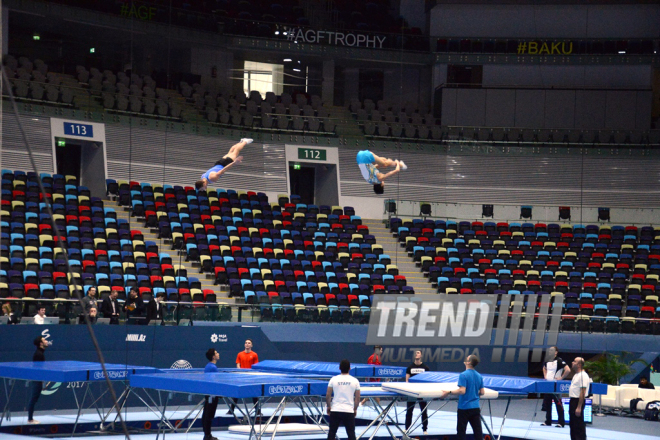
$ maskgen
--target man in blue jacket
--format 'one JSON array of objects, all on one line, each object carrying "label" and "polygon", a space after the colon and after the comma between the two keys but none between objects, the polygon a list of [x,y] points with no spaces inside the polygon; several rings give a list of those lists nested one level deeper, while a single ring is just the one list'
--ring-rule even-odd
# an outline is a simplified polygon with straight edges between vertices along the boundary
[{"label": "man in blue jacket", "polygon": [[450,395],[459,395],[458,401],[457,420],[457,439],[462,440],[466,438],[466,430],[468,422],[471,426],[474,434],[474,440],[483,440],[483,434],[481,425],[480,402],[480,396],[485,394],[482,376],[474,369],[480,361],[476,355],[469,355],[464,362],[466,370],[459,375],[458,384],[458,389],[444,392],[442,397],[444,398]]}]

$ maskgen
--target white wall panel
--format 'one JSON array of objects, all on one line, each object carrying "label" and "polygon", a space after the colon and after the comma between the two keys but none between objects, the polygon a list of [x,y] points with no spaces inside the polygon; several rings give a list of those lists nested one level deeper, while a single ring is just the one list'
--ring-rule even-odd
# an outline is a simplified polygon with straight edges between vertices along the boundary
[{"label": "white wall panel", "polygon": [[442,91],[442,103],[441,124],[444,125],[451,126],[456,125],[457,99],[457,89],[451,88],[444,88]]},{"label": "white wall panel", "polygon": [[541,90],[516,90],[516,97],[515,120],[515,127],[531,128],[543,126],[544,112],[545,91]]},{"label": "white wall panel", "polygon": [[465,126],[485,126],[486,95],[486,90],[482,89],[457,89],[457,104],[456,125]]},{"label": "white wall panel", "polygon": [[593,91],[585,90],[576,92],[576,98],[575,127],[585,129],[596,129],[603,128],[605,123],[606,93],[601,91]]},{"label": "white wall panel", "polygon": [[486,94],[486,108],[485,125],[491,127],[511,127],[515,126],[515,106],[516,92],[512,89],[487,89]]},{"label": "white wall panel", "polygon": [[544,122],[544,128],[573,128],[575,121],[575,98],[576,92],[572,90],[545,90],[545,97]]},{"label": "white wall panel", "polygon": [[636,110],[636,92],[632,91],[607,91],[605,126],[615,130],[630,130],[635,128]]}]

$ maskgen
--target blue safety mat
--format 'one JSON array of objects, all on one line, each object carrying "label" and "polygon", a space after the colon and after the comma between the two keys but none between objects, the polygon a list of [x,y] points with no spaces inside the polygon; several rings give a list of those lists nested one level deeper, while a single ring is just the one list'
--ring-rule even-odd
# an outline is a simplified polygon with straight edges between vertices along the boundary
[{"label": "blue safety mat", "polygon": [[[47,361],[45,362],[8,362],[0,363],[0,377],[21,380],[26,380],[60,382],[75,382],[98,381],[105,380],[100,363],[73,361]],[[156,369],[152,367],[148,367],[117,364],[106,364],[106,369],[111,380],[124,380],[132,374],[154,373]]]},{"label": "blue safety mat", "polygon": [[[491,389],[500,393],[509,394],[548,393],[554,392],[554,382],[550,382],[542,379],[536,379],[512,376],[488,375],[482,375],[485,388]],[[409,381],[419,383],[456,383],[460,373],[452,372],[424,372],[411,377]]]},{"label": "blue safety mat", "polygon": [[[314,374],[332,376],[340,374],[339,366],[339,362],[319,362],[297,361],[280,361],[268,360],[257,363],[251,367],[255,370],[295,374]],[[401,378],[405,377],[406,371],[406,367],[387,366],[381,365],[381,366],[366,364],[351,364],[350,374],[355,377],[373,377],[396,378]]]},{"label": "blue safety mat", "polygon": [[244,398],[278,396],[313,395],[318,396],[326,394],[328,386],[327,382],[312,379],[273,374],[208,373],[177,373],[147,374],[132,375],[129,382],[132,387],[196,394],[220,396],[235,398]]}]

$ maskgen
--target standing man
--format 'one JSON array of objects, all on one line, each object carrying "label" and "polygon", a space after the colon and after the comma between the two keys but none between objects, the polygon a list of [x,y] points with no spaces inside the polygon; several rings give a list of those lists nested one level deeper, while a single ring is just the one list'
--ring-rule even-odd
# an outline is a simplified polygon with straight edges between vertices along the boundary
[{"label": "standing man", "polygon": [[211,182],[216,183],[221,175],[225,173],[230,167],[241,162],[243,158],[239,155],[242,149],[248,144],[252,143],[254,139],[242,138],[239,143],[232,146],[227,154],[221,159],[216,162],[214,166],[205,172],[198,181],[195,182],[195,188],[198,190],[206,190],[209,183]]},{"label": "standing man", "polygon": [[346,429],[348,440],[355,440],[355,418],[360,399],[360,388],[359,381],[355,378],[349,375],[350,367],[350,363],[346,358],[340,362],[340,370],[341,374],[333,377],[329,382],[326,395],[327,411],[329,418],[329,423],[328,440],[335,440],[337,430],[341,423]]},{"label": "standing man", "polygon": [[458,401],[457,420],[457,439],[462,440],[466,439],[466,431],[468,422],[473,430],[475,440],[483,440],[483,434],[481,425],[480,404],[480,396],[485,394],[482,376],[474,369],[480,361],[476,355],[469,355],[464,362],[466,370],[459,375],[458,384],[458,389],[444,392],[442,398],[454,394],[459,395]]},{"label": "standing man", "polygon": [[101,307],[101,311],[106,318],[110,318],[110,324],[114,325],[119,324],[119,318],[120,306],[118,300],[117,301],[118,293],[116,290],[112,290],[109,296],[104,299]]},{"label": "standing man", "polygon": [[[204,440],[217,440],[219,439],[211,435],[211,430],[212,424],[216,411],[219,399],[217,396],[205,396],[202,418],[202,423],[204,435]],[[206,351],[206,357],[209,361],[204,370],[205,373],[217,373],[218,369],[216,364],[219,359],[219,354],[213,347]]]},{"label": "standing man", "polygon": [[[358,152],[356,159],[360,170],[363,177],[367,183],[372,184],[374,189],[374,192],[379,195],[384,193],[384,180],[396,174],[401,170],[406,170],[407,167],[403,161],[380,157],[368,150],[362,150]],[[380,173],[379,168],[385,168],[388,167],[395,167],[395,169],[385,174]]]},{"label": "standing man", "polygon": [[44,324],[46,315],[46,311],[45,306],[41,305],[37,305],[37,313],[34,317],[34,324],[40,324],[38,325]]},{"label": "standing man", "polygon": [[84,305],[84,312],[88,312],[91,307],[97,307],[97,301],[98,303],[97,294],[97,288],[94,286],[90,286],[85,297],[81,298]]},{"label": "standing man", "polygon": [[[370,365],[382,365],[381,357],[383,350],[382,346],[376,345],[374,348],[374,353],[368,358],[368,362],[366,362]],[[372,378],[367,381],[372,382],[380,382],[380,378]],[[368,399],[364,398],[360,403],[360,407],[361,406],[367,403]],[[380,398],[375,398],[376,402],[380,405]]]},{"label": "standing man", "polygon": [[[416,375],[430,370],[431,369],[422,362],[422,354],[421,350],[416,350],[414,356],[414,362],[407,368],[406,375],[406,382],[408,382],[410,378]],[[427,402],[425,402],[421,399],[418,399],[419,405],[422,412],[422,420],[423,434],[427,436],[428,426]],[[405,426],[407,434],[410,435],[408,431],[412,423],[413,412],[415,405],[415,401],[408,401],[406,413]]]},{"label": "standing man", "polygon": [[571,440],[586,440],[586,426],[584,420],[584,412],[585,400],[590,383],[590,379],[587,373],[583,370],[585,360],[578,356],[572,363],[572,368],[575,374],[572,379],[569,391],[570,404],[569,402],[570,432]]},{"label": "standing man", "polygon": [[158,320],[162,321],[164,316],[164,307],[162,303],[165,301],[165,292],[158,292],[158,293],[155,299],[153,298],[148,302],[147,307],[147,324],[152,320]]},{"label": "standing man", "polygon": [[[38,424],[41,423],[33,418],[35,404],[36,404],[43,389],[43,382],[39,381],[34,381],[32,387],[32,394],[28,406],[28,424]],[[50,345],[43,336],[38,336],[32,343],[37,347],[33,356],[32,362],[45,362],[45,348]]]},{"label": "standing man", "polygon": [[[551,346],[546,353],[546,361],[543,367],[543,374],[546,380],[551,381],[564,380],[570,373],[570,368],[558,355],[558,348],[555,346]],[[558,415],[558,423],[557,427],[565,427],[565,422],[564,409],[561,400],[557,394],[552,393],[544,394],[543,408],[546,413],[545,421],[542,426],[552,426],[552,405],[555,404]]]},{"label": "standing man", "polygon": [[126,301],[124,305],[124,309],[127,318],[134,318],[143,317],[145,309],[144,303],[142,299],[139,295],[138,288],[134,285],[130,290],[129,296]]},{"label": "standing man", "polygon": [[[253,365],[259,362],[257,353],[252,350],[253,344],[252,339],[246,339],[244,345],[244,351],[239,352],[236,359],[236,368],[241,369],[251,369]],[[257,415],[261,415],[261,411],[258,405],[259,398],[253,398],[254,407]],[[232,404],[227,414],[233,414],[235,408],[235,404]]]}]

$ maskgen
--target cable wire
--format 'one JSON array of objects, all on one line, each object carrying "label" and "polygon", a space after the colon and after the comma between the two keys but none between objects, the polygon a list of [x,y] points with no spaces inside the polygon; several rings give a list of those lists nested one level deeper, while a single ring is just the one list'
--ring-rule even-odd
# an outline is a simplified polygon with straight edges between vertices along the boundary
[{"label": "cable wire", "polygon": [[[57,242],[61,251],[67,268],[67,272],[74,287],[74,293],[84,311],[85,307],[81,293],[81,286],[77,277],[75,277],[70,265],[69,257],[62,241],[59,237],[63,237],[57,224],[53,219],[54,215],[47,193],[43,185],[41,177],[38,172],[32,149],[23,126],[13,92],[11,87],[7,87],[7,91],[22,139],[26,147],[31,166],[36,175],[37,182],[47,210],[52,222],[52,227],[55,234],[58,238]],[[116,394],[109,377],[106,367],[105,360],[94,331],[90,322],[88,313],[84,312],[83,315],[88,331],[101,365],[105,380],[112,398],[113,404],[119,414],[120,410]],[[126,438],[130,440],[130,436],[123,418],[119,415],[120,423]],[[10,84],[4,66],[2,66],[2,78],[5,84]]]}]

